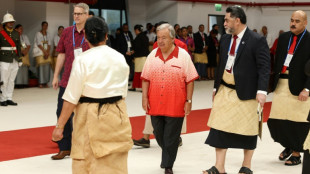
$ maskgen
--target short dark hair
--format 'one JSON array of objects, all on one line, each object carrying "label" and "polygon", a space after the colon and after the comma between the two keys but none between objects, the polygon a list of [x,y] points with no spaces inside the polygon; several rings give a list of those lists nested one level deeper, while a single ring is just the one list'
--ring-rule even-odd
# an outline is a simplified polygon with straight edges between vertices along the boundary
[{"label": "short dark hair", "polygon": [[123,26],[128,26],[128,23],[125,23],[121,26],[125,27]]},{"label": "short dark hair", "polygon": [[58,29],[59,31],[61,28],[64,29],[64,26],[59,26]]},{"label": "short dark hair", "polygon": [[220,26],[217,24],[214,24],[212,27],[213,30],[216,26]]},{"label": "short dark hair", "polygon": [[89,15],[95,16],[94,12],[93,11],[89,11],[88,14]]},{"label": "short dark hair", "polygon": [[41,24],[42,27],[45,23],[46,24],[48,25],[48,22],[47,21],[43,21]]},{"label": "short dark hair", "polygon": [[230,13],[230,17],[237,18],[239,18],[242,24],[246,24],[247,21],[245,12],[244,11],[240,6],[231,6],[226,9],[226,13]]},{"label": "short dark hair", "polygon": [[139,24],[138,24],[134,26],[134,30],[138,29],[138,31],[142,32],[143,30],[143,26]]},{"label": "short dark hair", "polygon": [[183,26],[181,29],[181,31],[185,29],[187,30],[187,27]]},{"label": "short dark hair", "polygon": [[107,33],[108,33],[108,27],[105,21],[98,17],[91,17],[93,18],[88,18],[85,24],[85,34],[86,38],[92,45],[97,46],[100,42],[105,41]]},{"label": "short dark hair", "polygon": [[23,26],[21,24],[17,24],[15,27],[15,29],[17,29]]},{"label": "short dark hair", "polygon": [[199,27],[203,26],[204,28],[204,25],[202,24],[200,24]]},{"label": "short dark hair", "polygon": [[175,29],[176,27],[177,26],[181,26],[179,24],[175,24],[174,27]]},{"label": "short dark hair", "polygon": [[187,28],[192,27],[192,25],[188,25]]},{"label": "short dark hair", "polygon": [[214,29],[212,29],[210,33],[213,34],[218,34],[218,30]]}]

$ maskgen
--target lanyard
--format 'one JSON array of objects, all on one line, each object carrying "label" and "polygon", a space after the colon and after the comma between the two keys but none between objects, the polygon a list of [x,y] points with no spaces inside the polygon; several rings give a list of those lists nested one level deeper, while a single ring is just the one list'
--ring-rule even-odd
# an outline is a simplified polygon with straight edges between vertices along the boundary
[{"label": "lanyard", "polygon": [[[302,40],[303,37],[306,32],[306,28],[303,33],[296,46],[294,50],[294,51],[293,55],[297,49],[299,45],[301,40]],[[291,35],[288,46],[288,50],[287,48],[288,52],[291,44],[292,35]]]},{"label": "lanyard", "polygon": [[[73,46],[75,49],[75,36],[74,35],[75,25],[74,25],[72,33],[73,33],[73,37],[72,35],[73,39]],[[84,41],[85,37],[83,35],[83,38],[81,42],[80,47],[81,47]]]}]

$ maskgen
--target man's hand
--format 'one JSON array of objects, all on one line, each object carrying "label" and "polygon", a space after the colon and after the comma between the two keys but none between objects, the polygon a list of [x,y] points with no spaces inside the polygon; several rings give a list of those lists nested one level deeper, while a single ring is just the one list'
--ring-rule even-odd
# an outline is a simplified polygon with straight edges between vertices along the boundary
[{"label": "man's hand", "polygon": [[59,78],[54,76],[52,83],[53,88],[56,90],[59,86],[59,84],[57,83],[59,83],[58,79]]},{"label": "man's hand", "polygon": [[52,141],[56,141],[54,142],[60,141],[63,137],[63,129],[61,128],[57,128],[55,127],[52,134]]},{"label": "man's hand", "polygon": [[266,95],[264,94],[259,93],[256,95],[256,99],[259,104],[260,102],[261,107],[263,107],[266,101]]},{"label": "man's hand", "polygon": [[191,111],[192,107],[192,103],[186,102],[185,103],[185,107],[184,108],[185,112],[185,116],[189,115]]},{"label": "man's hand", "polygon": [[307,100],[309,96],[309,91],[306,91],[305,89],[301,91],[298,97],[298,100],[303,101],[307,101]]},{"label": "man's hand", "polygon": [[142,98],[142,106],[144,110],[144,111],[149,112],[147,111],[151,108],[150,107],[149,103],[148,98]]},{"label": "man's hand", "polygon": [[130,56],[131,54],[131,52],[126,52],[126,55]]}]

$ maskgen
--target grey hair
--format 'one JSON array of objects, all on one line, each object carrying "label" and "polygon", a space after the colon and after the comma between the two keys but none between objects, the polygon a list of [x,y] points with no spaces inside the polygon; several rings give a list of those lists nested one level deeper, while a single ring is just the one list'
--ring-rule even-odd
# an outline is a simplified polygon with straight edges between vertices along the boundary
[{"label": "grey hair", "polygon": [[81,8],[85,11],[84,12],[88,14],[89,10],[89,6],[85,3],[79,3],[73,6],[75,7],[73,8],[77,7]]},{"label": "grey hair", "polygon": [[171,38],[174,39],[175,37],[175,31],[172,25],[171,25],[167,23],[163,24],[161,24],[161,25],[157,27],[156,32],[160,30],[167,29],[168,29],[169,33]]}]

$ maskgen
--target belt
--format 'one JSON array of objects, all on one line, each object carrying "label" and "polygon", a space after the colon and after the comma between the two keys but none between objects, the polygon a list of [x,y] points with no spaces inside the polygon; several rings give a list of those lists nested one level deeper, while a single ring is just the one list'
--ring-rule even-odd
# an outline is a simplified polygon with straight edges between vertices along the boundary
[{"label": "belt", "polygon": [[236,89],[235,86],[235,85],[230,84],[226,83],[223,79],[221,82],[221,84],[222,84],[227,87],[231,89],[235,89],[234,90]]},{"label": "belt", "polygon": [[16,47],[1,47],[1,50],[10,51],[15,51],[16,49]]},{"label": "belt", "polygon": [[289,79],[289,75],[287,74],[280,74],[279,78],[285,79]]},{"label": "belt", "polygon": [[116,97],[102,98],[98,98],[100,99],[96,98],[82,97],[81,97],[79,101],[81,103],[92,103],[107,104],[107,103],[111,104],[116,102],[122,99],[122,96],[114,96]]},{"label": "belt", "polygon": [[114,96],[116,97],[102,98],[97,99],[97,98],[82,97],[79,99],[79,103],[98,103],[99,105],[98,109],[98,113],[99,115],[99,111],[103,105],[108,103],[111,104],[115,103],[123,98],[121,97],[123,96]]}]

